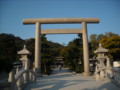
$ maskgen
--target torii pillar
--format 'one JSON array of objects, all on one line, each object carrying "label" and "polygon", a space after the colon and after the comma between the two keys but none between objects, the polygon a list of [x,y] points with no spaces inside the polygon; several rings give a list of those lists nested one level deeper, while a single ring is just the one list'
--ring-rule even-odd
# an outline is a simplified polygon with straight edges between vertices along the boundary
[{"label": "torii pillar", "polygon": [[[56,33],[58,34],[67,33],[65,34],[69,33],[73,33],[75,34],[82,33],[83,39],[83,47],[84,63],[84,74],[85,76],[89,76],[90,75],[89,68],[89,52],[88,41],[87,28],[86,24],[87,26],[87,23],[98,23],[99,21],[99,19],[97,18],[45,18],[41,19],[25,19],[23,20],[23,24],[36,24],[36,31],[35,46],[35,66],[36,72],[38,75],[41,74],[41,44],[40,46],[41,39],[40,35],[42,31],[42,34],[53,34],[51,33],[56,34]],[[51,30],[41,30],[40,25],[43,24],[60,24],[62,23],[82,23],[82,29],[78,30],[80,29],[72,29],[74,30],[68,29],[64,29],[60,30],[62,29],[55,30],[49,31]]]},{"label": "torii pillar", "polygon": [[82,22],[82,27],[83,35],[82,33],[83,43],[83,53],[84,57],[83,55],[84,59],[84,71],[83,75],[85,76],[89,76],[90,75],[89,70],[89,66],[90,68],[89,63],[89,52],[88,39],[87,30],[87,26],[86,22]]},{"label": "torii pillar", "polygon": [[40,74],[41,72],[41,43],[40,45],[41,41],[41,35],[40,37],[41,32],[40,23],[38,22],[36,22],[36,30],[35,43],[35,64],[34,62],[35,66],[36,74]]}]

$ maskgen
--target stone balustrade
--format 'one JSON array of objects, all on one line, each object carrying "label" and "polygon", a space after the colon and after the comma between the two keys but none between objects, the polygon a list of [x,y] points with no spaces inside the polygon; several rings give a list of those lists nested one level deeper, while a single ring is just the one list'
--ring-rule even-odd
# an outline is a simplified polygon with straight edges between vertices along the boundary
[{"label": "stone balustrade", "polygon": [[7,82],[0,82],[0,90],[9,90],[11,83]]},{"label": "stone balustrade", "polygon": [[113,77],[110,78],[112,82],[119,86],[120,88],[120,68],[115,68],[111,69],[113,70]]},{"label": "stone balustrade", "polygon": [[26,86],[24,85],[26,85],[31,82],[35,82],[36,80],[36,75],[34,71],[29,69],[28,66],[28,61],[26,61],[24,69],[19,70],[19,68],[16,69],[16,75],[14,70],[13,70],[9,73],[9,77],[8,82],[10,82],[11,83],[10,88],[10,90],[20,90]]},{"label": "stone balustrade", "polygon": [[30,70],[29,67],[29,60],[27,56],[27,55],[31,53],[26,49],[26,45],[24,45],[24,48],[22,50],[18,51],[18,55],[19,53],[21,55],[21,59],[20,59],[22,63],[23,67],[21,68],[20,69],[18,65],[16,69],[17,70],[12,70],[9,74],[8,82],[6,83],[0,84],[0,90],[1,90],[2,87],[2,90],[22,90],[27,84],[31,82],[35,82],[36,80],[36,75],[35,71],[34,73],[35,69],[34,70]]},{"label": "stone balustrade", "polygon": [[34,72],[35,71],[30,70],[27,70],[23,69],[24,70],[21,70],[17,73],[15,75],[14,71],[11,71],[9,75],[9,80],[7,81],[11,82],[10,90],[20,90],[26,86],[24,85],[26,85],[31,82],[35,82],[36,80],[36,76]]}]

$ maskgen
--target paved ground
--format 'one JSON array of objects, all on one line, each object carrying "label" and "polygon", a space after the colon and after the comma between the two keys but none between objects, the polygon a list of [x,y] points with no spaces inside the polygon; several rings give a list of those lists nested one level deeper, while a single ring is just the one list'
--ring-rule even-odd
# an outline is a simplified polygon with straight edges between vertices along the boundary
[{"label": "paved ground", "polygon": [[91,77],[85,77],[78,75],[74,75],[66,69],[65,68],[61,70],[55,69],[52,75],[48,76],[40,77],[42,78],[37,78],[37,82],[36,83],[32,83],[27,86],[24,90],[120,90],[120,88],[115,85],[112,83],[108,81],[96,81]]}]

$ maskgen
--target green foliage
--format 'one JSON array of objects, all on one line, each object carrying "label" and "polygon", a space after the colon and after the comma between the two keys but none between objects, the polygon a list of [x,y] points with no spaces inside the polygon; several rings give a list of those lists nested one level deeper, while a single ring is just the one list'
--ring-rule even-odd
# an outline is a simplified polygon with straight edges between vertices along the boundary
[{"label": "green foliage", "polygon": [[90,53],[90,57],[91,59],[94,55],[94,51],[98,48],[99,41],[97,39],[97,35],[95,34],[91,34],[89,44],[89,50],[90,48],[89,53]]},{"label": "green foliage", "polygon": [[64,61],[65,65],[71,69],[72,70],[76,72],[82,72],[83,71],[81,67],[79,67],[78,63],[80,60],[79,59],[81,58],[81,62],[84,62],[82,61],[83,59],[83,51],[82,53],[83,49],[82,44],[82,39],[80,38],[76,38],[78,39],[75,39],[68,44],[69,45],[61,49],[61,56],[65,57],[64,58]]},{"label": "green foliage", "polygon": [[109,37],[103,38],[101,39],[100,42],[105,48],[109,49],[109,57],[110,55],[112,59],[113,57],[113,60],[120,60],[120,56],[119,58],[120,54],[120,36],[115,36],[117,35]]},{"label": "green foliage", "polygon": [[[22,50],[25,43],[27,47],[27,48],[31,53],[31,55],[29,55],[29,58],[31,62],[31,65],[33,65],[34,60],[35,44],[35,40],[36,39],[32,38],[25,40],[23,40],[20,38],[10,34],[0,34],[0,71],[5,71],[9,72],[12,68],[13,64],[13,62],[18,61],[19,61],[20,58],[18,54],[17,55],[17,51],[21,50],[21,48]],[[46,35],[42,35],[41,37],[42,43],[41,48],[42,46],[41,50],[42,62],[41,66],[42,64],[42,73],[49,74],[51,71],[51,65],[53,64],[54,60],[54,58],[58,56],[59,54],[60,48],[64,47],[63,46],[57,43],[55,43],[48,41],[47,40],[45,36]],[[32,66],[31,67],[32,69]]]},{"label": "green foliage", "polygon": [[19,45],[22,41],[19,43],[20,40],[22,40],[18,37],[16,37],[10,34],[0,34],[0,71],[5,71],[9,72],[12,68],[13,65],[11,64],[15,61],[18,61],[16,60],[17,56],[17,50],[20,48]]},{"label": "green foliage", "polygon": [[91,58],[95,55],[94,52],[98,47],[98,44],[101,43],[103,47],[109,49],[108,55],[112,58],[114,59],[112,60],[120,60],[120,56],[119,58],[120,54],[120,36],[117,34],[115,34],[111,32],[108,32],[104,34],[95,35],[97,34],[92,34],[90,37],[89,45],[90,49],[90,58]]},{"label": "green foliage", "polygon": [[49,73],[53,70],[51,70],[51,65],[55,64],[54,63],[55,58],[58,56],[59,56],[60,48],[64,47],[63,46],[57,43],[51,42],[52,41],[47,41],[46,38],[43,37],[45,36],[41,37],[45,39],[42,39],[42,43],[41,47],[42,45],[41,51],[42,55],[41,53],[42,61],[42,73],[47,74],[51,74]]},{"label": "green foliage", "polygon": [[[31,53],[28,57],[30,60],[30,68],[34,67],[33,66],[35,53],[35,39],[34,38],[30,38],[30,39],[25,40],[25,43],[27,47],[26,47]],[[23,47],[22,45],[22,47],[21,50]]]},{"label": "green foliage", "polygon": [[[51,66],[54,63],[55,57],[59,56],[63,56],[64,57],[64,61],[65,65],[69,67],[70,69],[75,71],[76,72],[83,72],[83,50],[82,39],[82,35],[79,35],[79,38],[74,39],[74,40],[69,43],[68,46],[63,46],[60,44],[49,41],[46,39],[45,35],[42,35],[41,37],[42,43],[41,47],[42,67],[42,73],[47,74],[48,74],[52,71]],[[10,34],[0,34],[0,71],[5,71],[9,72],[13,66],[12,63],[18,60],[19,60],[20,57],[17,55],[17,51],[21,50],[22,49],[24,44],[28,45],[27,46],[27,49],[31,52],[31,56],[30,54],[29,58],[32,62],[31,66],[32,65],[34,61],[35,44],[35,40],[36,39],[32,38],[25,40],[23,40],[20,38]],[[108,33],[96,35],[97,34],[92,34],[90,37],[89,46],[90,58],[91,58],[95,55],[94,52],[98,47],[98,44],[101,43],[105,48],[109,49],[108,55],[114,59],[115,60],[120,60],[120,36],[116,34],[109,32]],[[81,65],[78,65],[79,62],[81,62]]]}]

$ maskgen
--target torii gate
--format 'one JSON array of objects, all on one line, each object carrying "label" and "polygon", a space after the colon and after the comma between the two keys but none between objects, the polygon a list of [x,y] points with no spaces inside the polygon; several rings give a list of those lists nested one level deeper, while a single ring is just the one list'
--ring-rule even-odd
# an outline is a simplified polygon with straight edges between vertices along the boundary
[{"label": "torii gate", "polygon": [[[39,74],[41,73],[41,51],[40,53],[41,49],[41,44],[40,46],[41,39],[40,34],[77,34],[82,33],[83,41],[83,47],[84,63],[84,74],[85,76],[89,76],[90,75],[89,70],[89,53],[88,42],[87,27],[87,23],[99,23],[99,19],[97,18],[41,18],[39,19],[25,19],[23,20],[23,24],[36,24],[36,30],[35,45],[35,65],[36,73]],[[41,30],[41,24],[62,24],[64,23],[82,23],[82,28],[80,29],[47,29]]]}]

